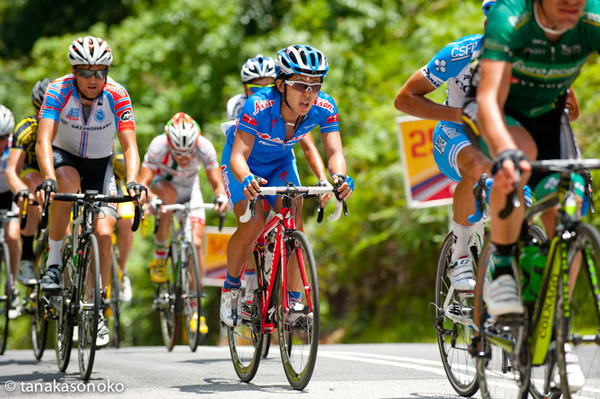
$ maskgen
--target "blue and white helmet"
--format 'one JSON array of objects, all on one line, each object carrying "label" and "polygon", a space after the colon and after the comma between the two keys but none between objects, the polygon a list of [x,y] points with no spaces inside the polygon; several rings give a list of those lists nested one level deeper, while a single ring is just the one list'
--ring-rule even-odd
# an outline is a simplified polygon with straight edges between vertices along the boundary
[{"label": "blue and white helmet", "polygon": [[276,78],[275,69],[275,62],[272,58],[268,57],[259,54],[254,57],[247,60],[242,67],[241,72],[241,79],[243,83],[246,83],[253,80],[268,77],[275,79]]},{"label": "blue and white helmet", "polygon": [[298,74],[308,76],[319,76],[323,78],[327,75],[329,69],[326,57],[323,53],[316,49],[307,45],[293,45],[278,51],[277,66],[277,72],[287,74]]},{"label": "blue and white helmet", "polygon": [[0,136],[4,136],[9,135],[13,132],[15,125],[14,118],[12,112],[5,106],[0,104]]}]

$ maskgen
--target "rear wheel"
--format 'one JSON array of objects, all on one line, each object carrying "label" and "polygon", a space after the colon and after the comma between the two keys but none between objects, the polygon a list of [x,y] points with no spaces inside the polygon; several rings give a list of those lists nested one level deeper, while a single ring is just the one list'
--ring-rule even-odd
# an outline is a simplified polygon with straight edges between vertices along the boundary
[{"label": "rear wheel", "polygon": [[[294,231],[286,238],[287,254],[287,278],[287,284],[281,284],[278,301],[278,326],[280,350],[285,373],[289,382],[294,389],[300,390],[304,389],[310,380],[315,366],[318,346],[320,320],[319,305],[319,289],[315,262],[311,248],[305,235],[298,231]],[[289,292],[300,293],[299,303],[292,305],[288,297]],[[287,301],[288,308],[284,307],[284,300],[287,296]],[[283,287],[287,287],[288,292],[284,292]],[[296,296],[295,301],[299,300]]]},{"label": "rear wheel", "polygon": [[[569,399],[574,392],[578,391],[584,396],[593,396],[600,393],[600,379],[597,374],[600,355],[600,235],[595,228],[586,224],[580,224],[575,229],[576,237],[575,246],[576,252],[569,254],[570,267],[568,287],[564,287],[564,279],[559,283],[559,299],[557,315],[556,337],[557,345],[557,358],[563,397]],[[568,313],[560,310],[568,303]],[[579,367],[582,373],[574,372]],[[585,384],[582,389],[583,381],[585,377]]]},{"label": "rear wheel", "polygon": [[473,335],[473,330],[469,327],[472,323],[473,300],[472,295],[468,297],[454,290],[447,276],[447,272],[451,262],[451,257],[455,239],[451,231],[446,237],[441,248],[437,266],[435,296],[436,327],[438,346],[443,365],[448,379],[453,388],[459,395],[468,397],[474,395],[479,388],[474,360],[468,351]]},{"label": "rear wheel", "polygon": [[79,311],[78,314],[78,356],[80,373],[82,380],[88,380],[92,372],[96,348],[96,342],[98,331],[98,323],[100,315],[101,296],[100,285],[100,268],[98,246],[96,237],[91,234],[82,249],[82,258],[80,258],[80,270],[78,294]]},{"label": "rear wheel", "polygon": [[11,283],[12,279],[10,269],[10,264],[8,258],[8,247],[4,242],[1,247],[0,262],[0,356],[5,352],[8,334],[9,320],[8,315],[13,298],[12,284]]},{"label": "rear wheel", "polygon": [[196,248],[193,244],[188,247],[188,264],[186,277],[183,281],[183,308],[184,320],[187,332],[188,340],[188,344],[193,353],[195,352],[201,340],[203,335],[200,330],[201,324],[202,310],[201,305],[202,291],[200,277],[199,260]]},{"label": "rear wheel", "polygon": [[[38,283],[30,291],[29,302],[32,308],[31,319],[31,332],[32,344],[34,355],[37,360],[41,360],[45,347],[47,336],[48,325],[45,313],[45,306],[44,295]],[[40,281],[45,267],[46,257],[47,229],[44,240],[40,242],[36,249],[35,264],[35,270],[36,280]]]},{"label": "rear wheel", "polygon": [[158,289],[157,302],[157,306],[160,313],[161,325],[161,330],[164,344],[168,351],[172,350],[176,343],[179,329],[179,318],[176,312],[176,276],[171,249],[169,247],[169,252],[166,261],[166,272],[167,282],[159,284]]}]

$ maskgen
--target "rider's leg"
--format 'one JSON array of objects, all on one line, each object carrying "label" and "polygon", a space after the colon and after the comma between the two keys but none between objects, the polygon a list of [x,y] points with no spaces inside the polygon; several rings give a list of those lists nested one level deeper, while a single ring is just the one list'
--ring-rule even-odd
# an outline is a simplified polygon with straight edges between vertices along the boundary
[{"label": "rider's leg", "polygon": [[[25,228],[21,232],[21,244],[22,250],[19,265],[19,279],[23,284],[32,285],[37,283],[34,267],[34,252],[33,243],[39,220],[39,208],[30,204],[27,210],[27,219]],[[22,178],[31,193],[34,193],[38,185],[44,181],[38,171],[32,171],[24,174]]]},{"label": "rider's leg", "polygon": [[117,239],[117,243],[119,251],[120,258],[119,260],[121,269],[124,275],[126,273],[126,266],[132,249],[134,237],[134,233],[131,229],[133,222],[133,218],[129,217],[122,217],[117,220],[118,235]]},{"label": "rider's leg", "polygon": [[[166,281],[166,268],[167,246],[167,242],[172,220],[172,211],[165,213],[161,213],[159,226],[154,238],[155,248],[154,258],[150,265],[151,280],[156,283],[161,283]],[[177,199],[177,192],[173,185],[165,180],[156,180],[151,187],[151,191],[155,194],[162,200],[164,204],[174,204]]]},{"label": "rider's leg", "polygon": [[94,227],[94,233],[98,242],[98,247],[100,264],[101,284],[101,290],[106,289],[111,269],[113,258],[112,237],[116,222],[115,218],[106,214],[104,217],[98,218],[95,220]]},{"label": "rider's leg", "polygon": [[17,276],[18,268],[19,261],[21,253],[20,232],[19,219],[14,219],[5,225],[6,227],[5,236],[5,240],[9,249],[10,259],[10,265],[13,278],[12,284],[15,285],[16,281],[15,277]]},{"label": "rider's leg", "polygon": [[202,279],[205,272],[205,261],[202,250],[202,243],[204,232],[205,223],[204,220],[192,220],[192,232],[194,245],[197,251],[200,273],[200,279]]}]

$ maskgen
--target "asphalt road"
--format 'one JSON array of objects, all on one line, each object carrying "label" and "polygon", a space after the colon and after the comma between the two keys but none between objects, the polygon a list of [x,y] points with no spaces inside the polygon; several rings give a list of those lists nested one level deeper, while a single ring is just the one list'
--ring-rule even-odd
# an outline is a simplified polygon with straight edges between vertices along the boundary
[{"label": "asphalt road", "polygon": [[[35,361],[32,352],[27,350],[8,350],[0,359],[0,397],[39,398],[163,398],[269,398],[290,397],[313,398],[388,398],[411,399],[415,398],[454,399],[459,397],[447,382],[436,344],[370,344],[366,345],[320,345],[317,363],[311,382],[303,392],[295,391],[289,386],[281,365],[277,347],[273,347],[268,358],[263,360],[256,376],[251,383],[240,383],[233,369],[227,347],[214,347],[202,346],[193,354],[187,346],[178,346],[170,353],[162,347],[139,347],[115,349],[104,349],[98,352],[92,376],[88,385],[79,380],[76,351],[72,353],[71,363],[65,374],[58,371],[53,350],[48,348],[41,362]],[[515,392],[510,381],[500,381],[500,397],[513,398]],[[582,398],[600,398],[599,392],[586,392]]]}]

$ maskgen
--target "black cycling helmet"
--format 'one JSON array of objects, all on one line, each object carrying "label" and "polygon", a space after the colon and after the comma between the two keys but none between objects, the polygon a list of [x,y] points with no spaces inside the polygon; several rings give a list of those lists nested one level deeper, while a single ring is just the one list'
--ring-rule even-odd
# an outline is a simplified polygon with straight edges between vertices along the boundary
[{"label": "black cycling helmet", "polygon": [[32,104],[36,109],[40,109],[43,102],[44,96],[46,91],[48,87],[51,82],[47,77],[42,80],[38,80],[35,84],[31,92],[31,98]]}]

